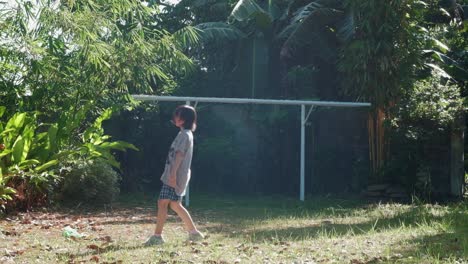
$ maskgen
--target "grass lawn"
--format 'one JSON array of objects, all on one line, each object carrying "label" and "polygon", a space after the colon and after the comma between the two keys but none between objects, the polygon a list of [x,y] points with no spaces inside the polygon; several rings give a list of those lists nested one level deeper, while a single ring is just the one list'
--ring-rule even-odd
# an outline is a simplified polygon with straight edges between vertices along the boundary
[{"label": "grass lawn", "polygon": [[[110,208],[87,210],[83,208],[48,210],[7,216],[0,219],[0,263],[205,263],[428,263],[468,263],[468,201],[448,205],[402,204],[373,204],[351,199],[323,198],[309,198],[304,204],[291,198],[277,197],[209,197],[193,195],[190,210],[200,230],[208,236],[203,242],[185,242],[186,236],[181,223],[175,215],[170,215],[165,230],[166,245],[145,248],[142,244],[151,233],[154,227],[156,211],[154,199],[126,199]],[[67,239],[62,236],[62,230],[67,224],[88,236],[78,239]]]}]

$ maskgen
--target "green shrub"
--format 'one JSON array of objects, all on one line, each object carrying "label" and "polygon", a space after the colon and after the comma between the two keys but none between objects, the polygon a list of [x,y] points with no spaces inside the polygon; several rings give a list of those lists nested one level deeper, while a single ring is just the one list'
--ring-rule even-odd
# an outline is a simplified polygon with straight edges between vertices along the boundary
[{"label": "green shrub", "polygon": [[447,179],[450,168],[450,135],[457,127],[457,121],[463,110],[462,100],[459,87],[436,73],[432,72],[431,77],[423,80],[416,81],[411,89],[407,90],[404,97],[396,105],[393,119],[388,123],[390,127],[389,134],[390,157],[387,161],[384,170],[388,182],[403,184],[409,192],[413,193],[423,200],[427,200],[447,193],[450,188]]},{"label": "green shrub", "polygon": [[4,116],[7,110],[6,106],[0,106],[0,210],[12,211],[17,210],[30,210],[33,206],[44,205],[47,199],[47,192],[52,186],[56,179],[54,170],[59,161],[59,157],[65,158],[66,154],[57,152],[57,141],[58,123],[53,123],[45,124],[40,122],[38,118],[38,113],[34,112],[22,112],[18,111],[11,116]]},{"label": "green shrub", "polygon": [[86,204],[101,204],[110,203],[116,199],[120,191],[119,186],[120,176],[108,163],[99,159],[93,160],[85,160],[76,162],[70,169],[69,172],[65,175],[61,192],[61,197],[64,202],[82,202]]},{"label": "green shrub", "polygon": [[411,90],[408,90],[404,97],[399,104],[399,108],[397,111],[397,116],[392,121],[392,125],[398,132],[404,132],[407,138],[418,140],[431,137],[435,133],[448,130],[463,109],[462,100],[460,93],[460,88],[456,85],[445,80],[434,71],[430,78],[416,82]]}]

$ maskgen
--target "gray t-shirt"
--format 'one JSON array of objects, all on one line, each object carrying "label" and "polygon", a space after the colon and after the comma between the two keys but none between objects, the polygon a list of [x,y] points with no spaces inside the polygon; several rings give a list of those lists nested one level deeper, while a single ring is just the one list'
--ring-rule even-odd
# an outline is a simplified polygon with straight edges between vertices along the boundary
[{"label": "gray t-shirt", "polygon": [[184,196],[186,191],[187,186],[191,176],[191,171],[190,169],[193,151],[193,135],[191,130],[185,129],[180,131],[172,143],[167,157],[164,171],[161,177],[161,181],[167,185],[170,174],[171,169],[175,161],[176,152],[179,151],[185,154],[185,155],[176,173],[176,181],[177,185],[175,188],[176,193],[180,196]]}]

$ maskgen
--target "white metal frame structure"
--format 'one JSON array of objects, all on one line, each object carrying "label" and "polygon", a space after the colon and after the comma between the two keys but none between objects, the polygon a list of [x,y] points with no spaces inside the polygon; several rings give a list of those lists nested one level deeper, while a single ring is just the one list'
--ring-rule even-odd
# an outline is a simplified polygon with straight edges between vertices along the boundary
[{"label": "white metal frame structure", "polygon": [[[305,125],[314,107],[314,106],[335,107],[368,107],[372,104],[364,102],[339,102],[329,101],[295,100],[258,99],[240,98],[226,98],[204,97],[187,97],[165,96],[143,95],[133,95],[134,99],[142,101],[161,101],[184,102],[184,100],[188,106],[191,102],[195,102],[195,107],[200,102],[217,103],[240,104],[257,104],[280,105],[292,105],[301,106],[301,138],[300,161],[300,200],[304,202],[305,180]],[[189,190],[187,189],[185,200],[186,205],[189,206]],[[308,113],[306,114],[306,106],[310,106]]]}]

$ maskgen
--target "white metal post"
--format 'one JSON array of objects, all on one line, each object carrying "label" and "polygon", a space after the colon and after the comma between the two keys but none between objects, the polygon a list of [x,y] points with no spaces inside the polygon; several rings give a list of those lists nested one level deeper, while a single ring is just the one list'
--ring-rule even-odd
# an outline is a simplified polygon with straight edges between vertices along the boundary
[{"label": "white metal post", "polygon": [[300,159],[300,200],[304,202],[304,193],[305,187],[304,189],[305,179],[305,122],[306,124],[305,117],[305,105],[301,105],[301,138]]},{"label": "white metal post", "polygon": [[[189,188],[189,184],[187,184],[186,192],[185,197],[185,203],[186,207],[189,207],[190,201],[190,195]],[[186,105],[190,105],[190,101],[186,101]]]}]

